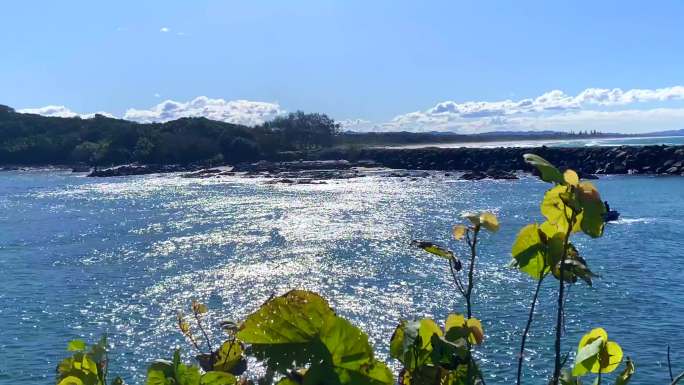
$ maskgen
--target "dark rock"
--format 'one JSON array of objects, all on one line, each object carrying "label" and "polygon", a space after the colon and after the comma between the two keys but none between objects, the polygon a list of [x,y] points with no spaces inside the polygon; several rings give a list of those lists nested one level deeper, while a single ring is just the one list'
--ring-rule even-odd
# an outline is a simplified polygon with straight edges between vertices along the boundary
[{"label": "dark rock", "polygon": [[149,174],[154,172],[150,166],[144,165],[123,165],[114,167],[102,169],[94,169],[87,177],[108,177],[121,176],[140,175]]},{"label": "dark rock", "polygon": [[89,172],[92,170],[91,166],[85,165],[76,165],[72,167],[72,172],[76,173],[80,173]]},{"label": "dark rock", "polygon": [[194,172],[185,174],[182,175],[183,178],[207,178],[215,176],[218,176],[222,174],[222,170],[218,169],[205,169]]},{"label": "dark rock", "polygon": [[592,180],[596,180],[600,178],[594,174],[591,173],[579,172],[578,175],[581,179]]},{"label": "dark rock", "polygon": [[487,174],[478,171],[475,171],[471,172],[467,172],[463,174],[459,177],[459,179],[464,180],[479,180],[487,178]]},{"label": "dark rock", "polygon": [[162,173],[190,171],[194,171],[202,168],[201,166],[196,164],[184,165],[149,165],[129,164],[127,165],[122,165],[108,168],[100,169],[95,168],[86,176],[91,177],[109,177],[120,176],[141,175],[157,173]]}]

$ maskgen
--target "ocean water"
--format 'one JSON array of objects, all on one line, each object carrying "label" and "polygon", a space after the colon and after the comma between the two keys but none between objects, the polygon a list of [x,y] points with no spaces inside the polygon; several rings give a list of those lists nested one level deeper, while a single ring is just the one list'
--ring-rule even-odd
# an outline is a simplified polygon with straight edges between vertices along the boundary
[{"label": "ocean water", "polygon": [[478,148],[517,147],[536,147],[540,146],[557,147],[608,147],[625,146],[668,145],[684,145],[684,136],[665,136],[663,137],[638,137],[616,138],[598,138],[576,139],[550,139],[528,140],[523,139],[510,141],[497,141],[475,142],[425,144],[397,146],[392,147],[409,148],[433,147],[450,148],[457,148],[461,147]]},{"label": "ocean water", "polygon": [[[146,365],[155,358],[169,358],[174,347],[181,346],[187,355],[193,351],[175,329],[175,313],[187,308],[194,297],[210,306],[209,324],[225,318],[239,320],[271,296],[297,287],[318,291],[342,314],[367,332],[380,357],[395,366],[387,354],[390,336],[399,318],[431,317],[441,322],[449,312],[463,311],[463,303],[448,277],[448,265],[408,246],[411,239],[428,239],[450,244],[462,255],[466,250],[450,241],[450,229],[464,210],[490,210],[496,212],[502,225],[500,233],[483,236],[477,268],[474,315],[483,320],[487,340],[477,353],[488,384],[510,384],[514,380],[516,353],[535,282],[508,267],[511,245],[518,230],[527,223],[542,220],[537,206],[547,186],[528,176],[516,181],[462,181],[443,176],[415,180],[373,177],[301,186],[265,185],[261,179],[184,179],[173,174],[101,179],[55,170],[45,171],[2,172],[0,182],[0,384],[46,384],[54,381],[55,368],[69,339],[82,338],[93,341],[106,332],[112,343],[110,374],[120,374],[131,384],[143,384]],[[608,225],[603,238],[595,240],[580,236],[575,241],[592,269],[600,275],[592,288],[580,283],[570,288],[564,350],[573,352],[582,333],[601,325],[637,363],[636,384],[668,384],[666,349],[671,344],[674,369],[684,370],[684,251],[684,177],[614,176],[595,181],[605,198],[622,213],[622,220]],[[552,342],[556,281],[544,284],[527,351],[525,374],[528,384],[543,384],[553,363]],[[218,339],[220,334],[212,327],[212,336]]]}]

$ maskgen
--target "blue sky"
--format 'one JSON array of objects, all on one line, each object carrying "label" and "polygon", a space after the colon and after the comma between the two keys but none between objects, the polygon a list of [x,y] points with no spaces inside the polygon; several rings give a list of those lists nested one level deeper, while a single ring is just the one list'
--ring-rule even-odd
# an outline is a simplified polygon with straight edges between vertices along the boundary
[{"label": "blue sky", "polygon": [[0,22],[0,103],[42,114],[64,115],[100,112],[142,121],[164,120],[186,115],[201,115],[253,125],[278,113],[297,110],[326,113],[355,130],[447,130],[465,132],[513,129],[597,129],[628,132],[684,128],[684,27],[684,1],[588,1],[296,1],[109,1],[23,1],[4,2]]}]

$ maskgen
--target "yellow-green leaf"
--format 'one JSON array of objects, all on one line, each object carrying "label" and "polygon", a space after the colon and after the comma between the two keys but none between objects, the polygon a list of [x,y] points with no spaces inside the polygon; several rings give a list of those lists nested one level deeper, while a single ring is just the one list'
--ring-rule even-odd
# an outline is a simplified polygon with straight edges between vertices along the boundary
[{"label": "yellow-green leaf", "polygon": [[[618,367],[621,362],[623,357],[623,353],[621,347],[616,342],[612,341],[607,341],[603,348],[599,354],[599,361],[602,373],[609,373],[613,371]],[[598,371],[593,372],[598,374]]]},{"label": "yellow-green leaf", "polygon": [[67,346],[67,350],[70,351],[84,351],[86,348],[86,344],[84,341],[80,340],[70,340]]},{"label": "yellow-green leaf", "polygon": [[243,352],[242,345],[238,340],[230,340],[223,343],[217,352],[216,361],[213,366],[213,371],[231,372],[236,365],[241,362]]},{"label": "yellow-green leaf", "polygon": [[512,257],[513,255],[512,265],[536,279],[539,279],[549,272],[550,267],[547,262],[546,253],[546,246],[540,236],[541,232],[537,224],[530,224],[521,229],[512,247]]},{"label": "yellow-green leaf", "polygon": [[474,317],[466,320],[464,316],[460,314],[449,314],[445,323],[446,339],[451,342],[455,342],[458,338],[467,338],[471,344],[481,344],[484,339],[484,332],[480,321]]},{"label": "yellow-green leaf", "polygon": [[453,227],[453,233],[454,239],[459,240],[460,240],[464,238],[467,231],[467,227],[464,225],[457,225]]},{"label": "yellow-green leaf", "polygon": [[202,314],[207,312],[208,311],[208,307],[205,304],[197,302],[193,300],[192,305],[192,309],[194,313],[198,314]]},{"label": "yellow-green leaf", "polygon": [[211,371],[206,373],[201,377],[200,381],[200,385],[232,385],[237,384],[237,378],[233,375],[229,373],[217,371]]},{"label": "yellow-green leaf", "polygon": [[608,340],[608,336],[606,332],[603,328],[595,328],[583,336],[579,343],[576,358],[575,365],[573,369],[572,374],[576,376],[581,376],[591,371],[593,373],[597,373],[601,367],[599,360],[599,354]]},{"label": "yellow-green leaf", "polygon": [[448,332],[451,328],[458,327],[465,327],[466,325],[466,320],[464,316],[460,314],[455,314],[453,313],[448,315],[445,324],[445,331]]},{"label": "yellow-green leaf", "polygon": [[479,220],[481,224],[481,226],[492,232],[495,232],[499,230],[499,223],[497,217],[493,214],[489,212],[484,212],[480,214]]},{"label": "yellow-green leaf", "polygon": [[[548,222],[555,226],[560,231],[564,233],[567,231],[569,225],[568,218],[571,218],[573,214],[573,210],[565,203],[561,197],[561,194],[568,192],[568,187],[560,185],[553,188],[547,191],[543,199],[541,206],[541,213],[547,218]],[[582,219],[582,213],[576,213],[572,231],[577,232],[581,230],[580,223]]]},{"label": "yellow-green leaf", "polygon": [[433,334],[437,334],[438,336],[442,336],[443,332],[436,322],[431,319],[421,319],[420,322],[419,335],[422,341],[422,348],[426,348],[429,346],[431,338]]},{"label": "yellow-green leaf", "polygon": [[558,169],[546,160],[538,155],[532,154],[524,154],[523,157],[526,163],[532,165],[538,169],[540,173],[540,177],[543,181],[552,183],[561,184],[565,183],[563,176]]},{"label": "yellow-green leaf", "polygon": [[84,382],[79,378],[75,376],[71,375],[64,378],[56,384],[59,385],[84,385]]},{"label": "yellow-green leaf", "polygon": [[461,215],[462,218],[467,219],[475,226],[481,225],[480,224],[480,216],[476,213],[470,212],[466,212]]},{"label": "yellow-green leaf", "polygon": [[594,238],[602,236],[605,224],[604,217],[606,210],[605,206],[597,189],[590,182],[581,182],[577,189],[577,197],[582,210],[582,215],[579,219],[580,229],[586,234]]},{"label": "yellow-green leaf", "polygon": [[573,376],[581,376],[591,371],[591,372],[596,373],[600,367],[598,356],[605,341],[601,336],[578,349],[575,365],[572,372]]},{"label": "yellow-green leaf", "polygon": [[579,177],[577,173],[573,170],[569,169],[564,172],[563,176],[564,180],[567,185],[576,186],[579,184]]},{"label": "yellow-green leaf", "polygon": [[452,259],[456,257],[452,251],[431,242],[427,241],[413,240],[411,244],[422,249],[425,251],[443,258],[448,259]]},{"label": "yellow-green leaf", "polygon": [[468,337],[471,344],[475,344],[479,344],[478,345],[482,343],[484,339],[484,333],[482,325],[480,321],[476,318],[469,318],[467,321],[467,326],[470,332]]}]

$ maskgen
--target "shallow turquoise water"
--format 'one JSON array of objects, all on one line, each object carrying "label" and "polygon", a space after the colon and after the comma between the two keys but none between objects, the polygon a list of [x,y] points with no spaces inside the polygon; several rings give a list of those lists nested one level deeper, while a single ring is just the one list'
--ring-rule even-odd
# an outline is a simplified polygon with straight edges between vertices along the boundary
[{"label": "shallow turquoise water", "polygon": [[[388,340],[398,319],[429,316],[442,321],[448,312],[463,309],[443,262],[408,247],[409,240],[416,238],[448,242],[450,229],[464,209],[491,209],[499,214],[503,230],[483,240],[477,275],[475,315],[484,321],[487,338],[479,356],[489,384],[510,384],[515,374],[515,356],[534,282],[507,267],[510,247],[518,230],[526,223],[540,219],[537,204],[547,186],[535,180],[466,182],[442,177],[414,181],[371,177],[314,186],[264,185],[259,179],[188,180],[173,175],[93,179],[65,172],[30,171],[0,173],[0,326],[0,384],[43,384],[53,382],[54,370],[68,340],[79,336],[91,340],[107,331],[113,344],[111,373],[123,373],[129,383],[141,383],[149,360],[170,356],[173,345],[190,349],[174,328],[175,314],[195,297],[209,304],[214,319],[243,317],[274,293],[279,294],[296,287],[320,291],[338,311],[368,332],[381,357],[387,360]],[[670,343],[676,368],[684,369],[684,253],[681,245],[684,234],[684,177],[607,177],[596,182],[606,198],[623,213],[623,219],[607,227],[605,236],[597,241],[581,237],[576,241],[594,271],[601,275],[592,288],[578,284],[570,290],[565,351],[573,350],[582,333],[601,324],[637,363],[636,384],[667,383],[666,346]],[[555,282],[544,287],[529,346],[528,383],[542,384],[553,361],[551,346]]]}]

